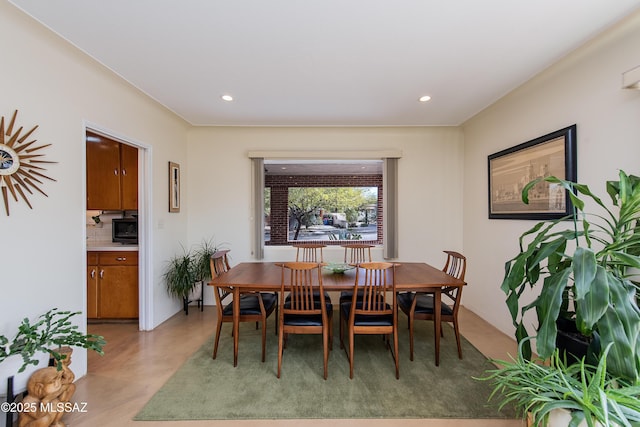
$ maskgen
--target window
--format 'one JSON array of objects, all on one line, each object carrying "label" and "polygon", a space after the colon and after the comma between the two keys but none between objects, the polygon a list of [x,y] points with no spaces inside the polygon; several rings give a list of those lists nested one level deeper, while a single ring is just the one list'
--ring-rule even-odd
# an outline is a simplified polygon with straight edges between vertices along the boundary
[{"label": "window", "polygon": [[[253,255],[258,259],[263,259],[265,245],[290,245],[292,241],[299,240],[302,233],[314,225],[326,231],[317,235],[318,239],[330,244],[357,238],[355,230],[365,224],[365,229],[375,223],[375,234],[368,233],[366,241],[372,241],[384,245],[384,258],[397,258],[396,220],[397,160],[401,155],[394,151],[330,153],[333,160],[325,160],[319,152],[249,152],[253,167],[253,208],[255,213]],[[318,192],[353,192],[376,200],[374,207],[367,203],[356,206],[336,205],[319,206],[303,220],[296,239],[295,234],[296,220],[290,220],[289,198],[297,192],[312,191]],[[331,224],[334,233],[327,233],[329,222],[338,223],[337,227]],[[347,222],[347,228],[341,229],[341,221]]]}]

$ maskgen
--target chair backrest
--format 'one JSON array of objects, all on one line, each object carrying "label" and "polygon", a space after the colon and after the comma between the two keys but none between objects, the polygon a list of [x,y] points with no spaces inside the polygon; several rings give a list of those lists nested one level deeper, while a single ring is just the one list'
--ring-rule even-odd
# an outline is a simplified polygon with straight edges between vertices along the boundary
[{"label": "chair backrest", "polygon": [[[221,250],[213,253],[210,259],[210,265],[211,273],[213,278],[217,277],[221,274],[228,271],[230,267],[227,254],[230,250]],[[220,317],[222,314],[224,300],[232,293],[231,288],[222,286],[214,285],[214,294],[216,302],[216,307]]]},{"label": "chair backrest", "polygon": [[452,276],[461,280],[464,280],[466,271],[466,257],[459,253],[454,251],[447,251],[447,250],[443,252],[447,254],[447,258],[444,268],[443,266],[443,271],[448,274]]},{"label": "chair backrest", "polygon": [[229,271],[230,267],[228,259],[227,254],[230,250],[221,250],[214,252],[211,256],[210,261],[210,265],[212,277],[216,277],[223,273]]},{"label": "chair backrest", "polygon": [[[355,308],[352,312],[356,314],[367,314],[371,315],[390,314],[395,312],[396,301],[395,280],[395,266],[393,263],[381,262],[373,262],[369,263],[361,263],[357,269],[352,302]],[[390,294],[392,298],[392,302],[388,302]]]},{"label": "chair backrest", "polygon": [[[458,252],[445,250],[444,252],[447,254],[447,259],[443,271],[449,275],[464,281],[466,270],[466,257],[459,253]],[[442,296],[447,297],[452,301],[450,302],[454,316],[457,314],[461,301],[462,291],[462,287],[447,287],[442,289]]]},{"label": "chair backrest", "polygon": [[324,244],[309,243],[307,244],[301,244],[295,245],[296,249],[296,262],[303,262],[320,263],[324,262],[323,259],[323,249],[327,246]]},{"label": "chair backrest", "polygon": [[[321,270],[321,266],[319,263],[303,262],[291,262],[282,264],[281,287],[281,308],[283,313],[300,314],[318,314],[325,313],[325,304]],[[283,305],[285,300],[284,294],[287,290],[290,296],[287,305]],[[320,297],[320,304],[316,304],[314,293]]]},{"label": "chair backrest", "polygon": [[342,245],[345,249],[344,256],[344,263],[357,264],[368,262],[372,262],[371,250],[374,246],[369,244],[357,243],[350,244],[346,244]]}]

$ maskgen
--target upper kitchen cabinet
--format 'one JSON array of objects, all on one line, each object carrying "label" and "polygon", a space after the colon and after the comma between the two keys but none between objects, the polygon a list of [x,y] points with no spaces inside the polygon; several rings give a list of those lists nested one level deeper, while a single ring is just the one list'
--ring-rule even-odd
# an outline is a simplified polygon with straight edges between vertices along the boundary
[{"label": "upper kitchen cabinet", "polygon": [[86,135],[87,191],[87,209],[94,210],[138,210],[138,205],[138,152],[137,148],[118,142],[101,135],[88,131]]}]

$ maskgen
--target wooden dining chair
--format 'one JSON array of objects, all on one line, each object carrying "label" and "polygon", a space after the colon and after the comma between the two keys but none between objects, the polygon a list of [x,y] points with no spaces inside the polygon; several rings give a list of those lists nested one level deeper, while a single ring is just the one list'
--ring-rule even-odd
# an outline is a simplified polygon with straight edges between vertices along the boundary
[{"label": "wooden dining chair", "polygon": [[[359,334],[383,334],[385,338],[384,342],[392,354],[395,364],[396,378],[399,379],[398,338],[395,272],[395,264],[383,262],[360,263],[356,272],[356,277],[351,301],[340,305],[340,345],[347,353],[350,365],[350,378],[353,379],[354,363],[354,335]],[[349,351],[344,344],[344,333],[348,334],[349,344]],[[389,340],[389,335],[393,335],[393,350],[391,346]],[[357,297],[359,292],[363,293],[361,297]]]},{"label": "wooden dining chair", "polygon": [[[277,309],[277,294],[273,293],[252,291],[239,291],[238,295],[240,299],[239,322],[256,322],[256,328],[259,321],[262,325],[262,362],[265,362],[266,348],[266,325],[267,319],[272,312]],[[214,285],[214,292],[217,314],[217,320],[215,340],[212,359],[216,359],[220,336],[223,322],[233,323],[234,305],[232,299],[233,292],[232,288],[218,285]],[[210,259],[212,276],[216,277],[230,270],[227,254],[228,249],[215,252]],[[237,352],[234,346],[234,367],[237,366]]]},{"label": "wooden dining chair", "polygon": [[[279,336],[277,377],[280,378],[281,373],[283,353],[286,343],[289,334],[322,334],[323,352],[324,379],[326,380],[328,375],[328,356],[332,341],[332,304],[325,301],[320,263],[298,262],[291,262],[282,264],[278,334]],[[284,293],[289,292],[289,297],[285,298]]]},{"label": "wooden dining chair", "polygon": [[[341,245],[344,249],[344,263],[346,264],[357,265],[364,262],[372,262],[371,249],[375,245],[360,243],[350,243]],[[352,290],[345,290],[340,293],[339,303],[350,302],[352,295]]]},{"label": "wooden dining chair", "polygon": [[296,248],[296,262],[308,262],[323,263],[323,250],[326,246],[325,244],[311,243],[305,243],[303,244],[297,244],[293,246]]},{"label": "wooden dining chair", "polygon": [[[402,292],[397,297],[397,302],[399,307],[408,317],[408,324],[410,340],[410,360],[413,360],[414,352],[414,324],[415,320],[434,320],[434,297],[432,293],[418,292]],[[459,328],[458,323],[458,313],[461,301],[462,293],[462,287],[444,287],[441,292],[442,299],[441,304],[441,323],[447,322],[453,324],[457,346],[459,359],[462,359],[462,353]],[[448,255],[443,270],[443,271],[449,275],[464,281],[466,270],[466,258],[460,253],[453,251],[443,251]],[[442,327],[440,329],[442,336],[443,334]]]}]

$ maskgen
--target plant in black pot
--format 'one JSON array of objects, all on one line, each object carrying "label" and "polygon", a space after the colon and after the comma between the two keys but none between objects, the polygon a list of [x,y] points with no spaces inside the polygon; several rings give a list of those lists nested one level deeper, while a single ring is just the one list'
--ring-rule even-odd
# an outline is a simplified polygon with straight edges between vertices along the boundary
[{"label": "plant in black pot", "polygon": [[[531,351],[523,318],[528,311],[534,310],[537,317],[536,352],[544,359],[551,357],[556,349],[559,325],[562,331],[587,340],[590,356],[589,363],[597,364],[603,350],[611,345],[607,357],[607,371],[636,384],[640,378],[640,314],[637,297],[638,284],[631,280],[632,271],[640,266],[640,178],[620,171],[618,181],[607,181],[606,188],[615,208],[610,208],[585,185],[550,177],[543,180],[564,187],[568,192],[574,207],[569,229],[565,220],[545,221],[539,223],[520,236],[520,253],[505,264],[505,275],[501,288],[507,295],[507,303],[516,331],[516,340],[524,343],[522,353],[529,360]],[[526,304],[521,299],[525,289],[539,287],[539,296],[531,303]],[[596,205],[601,212],[588,214],[585,210],[585,199]],[[528,191],[541,179],[530,182],[523,190],[523,202],[528,203]]]},{"label": "plant in black pot", "polygon": [[[585,185],[551,177],[535,180],[526,185],[522,193],[523,202],[528,203],[528,191],[543,180],[566,189],[573,205],[573,214],[567,218],[540,222],[519,237],[520,251],[514,258],[506,262],[501,288],[507,296],[506,302],[514,324],[519,345],[518,357],[511,362],[496,361],[500,367],[489,372],[499,394],[503,396],[503,403],[516,403],[518,407],[533,414],[535,425],[546,424],[552,409],[566,409],[571,415],[570,425],[575,426],[583,419],[588,425],[637,425],[640,420],[640,312],[638,306],[638,284],[632,280],[640,265],[640,178],[619,171],[619,181],[608,181],[605,186],[613,205],[609,207]],[[535,334],[529,335],[524,321],[530,322],[529,312],[537,318]],[[558,337],[565,336],[583,346],[583,350],[563,344],[565,338]],[[531,338],[535,340],[538,358],[532,361]],[[531,303],[526,288],[534,288],[538,295]],[[616,411],[615,422],[610,423],[608,411]],[[597,213],[587,213],[586,203],[597,209]]]}]

